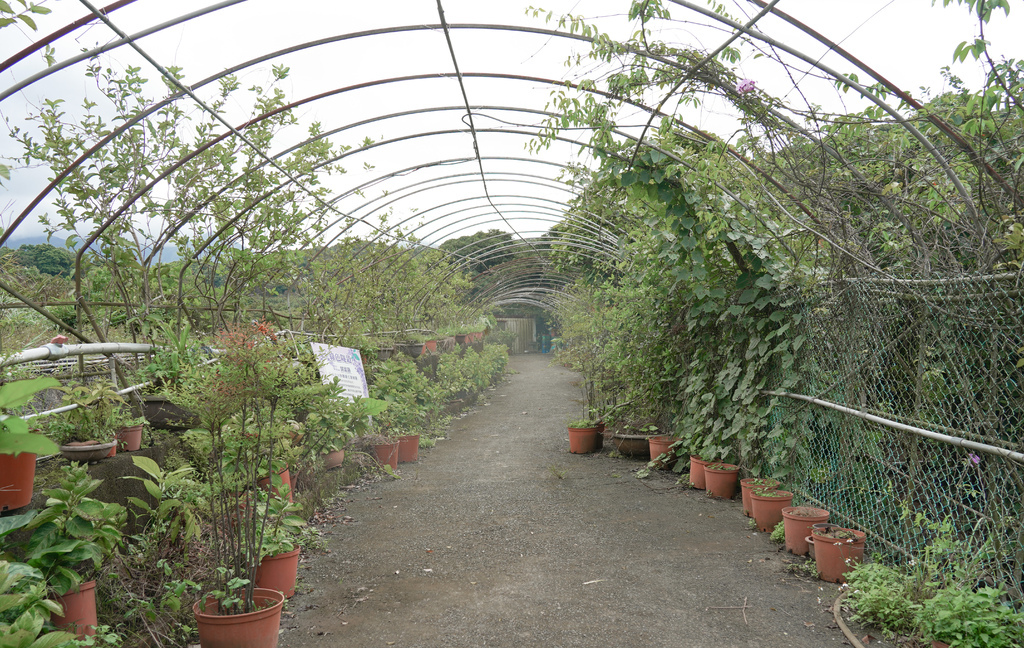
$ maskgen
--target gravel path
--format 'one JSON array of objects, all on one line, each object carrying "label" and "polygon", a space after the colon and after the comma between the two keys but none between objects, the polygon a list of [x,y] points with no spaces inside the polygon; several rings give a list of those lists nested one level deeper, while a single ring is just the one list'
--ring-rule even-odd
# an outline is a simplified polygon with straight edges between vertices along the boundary
[{"label": "gravel path", "polygon": [[401,477],[355,488],[330,512],[336,523],[327,526],[330,553],[306,558],[300,571],[300,587],[282,621],[282,648],[395,646],[400,648],[508,646],[585,647],[814,647],[843,645],[843,637],[827,609],[836,596],[836,587],[785,572],[786,562],[803,562],[779,551],[764,534],[750,531],[739,502],[710,501],[703,492],[678,487],[671,471],[638,481],[631,472],[643,464],[604,453],[581,456],[569,454],[565,422],[580,412],[574,373],[548,365],[548,356],[513,356],[510,376],[449,430],[449,438],[422,452],[417,463],[400,465]]}]

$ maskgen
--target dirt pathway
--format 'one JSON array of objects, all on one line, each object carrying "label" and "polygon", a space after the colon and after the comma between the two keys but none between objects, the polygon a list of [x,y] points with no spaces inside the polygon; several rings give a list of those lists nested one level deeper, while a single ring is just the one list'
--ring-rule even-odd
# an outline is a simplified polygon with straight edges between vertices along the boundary
[{"label": "dirt pathway", "polygon": [[838,647],[844,641],[826,608],[836,595],[836,587],[786,574],[783,563],[792,561],[762,534],[751,532],[737,502],[709,501],[702,492],[677,487],[672,472],[641,481],[632,476],[639,461],[608,457],[608,453],[580,456],[569,454],[564,422],[580,412],[573,373],[547,364],[548,356],[514,356],[511,375],[468,415],[452,424],[448,439],[421,453],[419,463],[401,465],[401,478],[354,489],[334,512],[339,522],[328,529],[330,553],[307,558],[300,573],[300,593],[293,598],[282,622],[282,648],[341,646],[410,648],[503,646],[588,647]]}]

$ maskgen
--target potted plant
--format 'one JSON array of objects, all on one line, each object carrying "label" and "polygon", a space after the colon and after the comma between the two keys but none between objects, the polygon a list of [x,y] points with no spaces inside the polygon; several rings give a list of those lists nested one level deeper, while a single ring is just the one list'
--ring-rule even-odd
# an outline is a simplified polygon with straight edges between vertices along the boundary
[{"label": "potted plant", "polygon": [[47,591],[40,572],[22,563],[16,563],[0,560],[0,645],[15,648],[48,648],[65,644],[77,638],[75,634],[61,631],[44,631],[44,624],[51,616],[63,612],[59,603],[48,598]]},{"label": "potted plant", "polygon": [[305,445],[309,451],[321,457],[326,469],[330,469],[341,465],[345,452],[345,447],[351,439],[365,435],[370,429],[372,418],[384,412],[390,405],[385,401],[372,398],[354,397],[349,399],[336,395],[316,399],[312,409],[303,426],[306,437]]},{"label": "potted plant", "polygon": [[164,342],[156,348],[149,363],[141,371],[141,378],[149,383],[144,392],[139,396],[143,415],[153,428],[168,430],[182,430],[199,425],[195,415],[175,402],[172,395],[193,368],[205,362],[208,358],[191,339],[191,328],[188,320],[184,320],[178,332],[170,323],[156,322]]},{"label": "potted plant", "polygon": [[44,491],[48,498],[46,507],[25,526],[33,532],[23,545],[25,563],[40,571],[51,591],[57,595],[63,609],[63,615],[54,615],[53,622],[59,627],[75,626],[78,636],[95,634],[96,618],[95,581],[91,577],[104,559],[116,552],[122,541],[121,529],[127,518],[125,508],[115,503],[106,503],[87,497],[103,482],[89,476],[85,465],[74,463],[62,468],[63,474],[59,487]]},{"label": "potted plant", "polygon": [[782,513],[785,532],[785,548],[795,555],[805,555],[810,551],[806,539],[811,533],[813,524],[824,523],[828,521],[830,514],[827,510],[808,506],[790,506],[782,509]]},{"label": "potted plant", "polygon": [[230,325],[217,335],[218,362],[196,367],[174,396],[200,419],[203,434],[209,438],[210,468],[205,497],[209,507],[212,558],[215,568],[206,598],[193,605],[202,647],[232,646],[241,633],[247,633],[247,647],[268,648],[276,644],[284,596],[281,592],[255,587],[256,573],[264,553],[263,545],[270,509],[254,505],[262,470],[270,472],[292,427],[287,423],[292,411],[312,406],[303,400],[301,386],[313,382],[307,365],[292,361],[269,325]]},{"label": "potted plant", "polygon": [[703,467],[705,479],[706,493],[709,497],[714,497],[728,500],[734,497],[738,480],[739,466],[720,462],[712,462]]},{"label": "potted plant", "polygon": [[298,532],[307,522],[296,513],[301,512],[302,507],[287,500],[283,497],[270,495],[262,497],[257,505],[260,515],[266,518],[267,524],[264,533],[261,561],[257,569],[255,579],[256,587],[281,591],[287,599],[294,595],[300,550],[298,543]]},{"label": "potted plant", "polygon": [[31,433],[27,421],[13,413],[14,409],[23,407],[40,391],[50,388],[58,388],[61,384],[55,379],[46,377],[12,382],[0,385],[0,511],[20,508],[28,504],[32,496],[37,454],[53,454],[59,451],[57,444],[44,435]]},{"label": "potted plant", "polygon": [[97,461],[109,455],[116,445],[116,436],[121,407],[126,403],[112,384],[104,380],[98,380],[91,383],[74,385],[61,388],[65,394],[63,400],[64,406],[75,405],[74,409],[54,416],[47,424],[49,434],[61,444],[60,453],[71,461],[84,462]]},{"label": "potted plant", "polygon": [[579,418],[568,422],[569,449],[570,453],[579,454],[584,454],[596,451],[597,441],[597,426],[596,421],[588,418]]},{"label": "potted plant", "polygon": [[811,537],[813,538],[815,559],[819,578],[831,582],[845,582],[845,574],[854,568],[856,564],[862,562],[865,548],[866,534],[857,530],[838,527],[829,528],[812,528]]},{"label": "potted plant", "polygon": [[783,520],[782,509],[792,504],[793,495],[791,492],[774,489],[756,489],[751,491],[750,495],[753,511],[753,517],[757,526],[761,531],[770,532]]},{"label": "potted plant", "polygon": [[143,416],[135,417],[122,411],[119,419],[117,425],[116,437],[119,451],[126,452],[134,452],[141,449],[143,431],[146,421]]},{"label": "potted plant", "polygon": [[748,517],[753,517],[752,503],[750,499],[750,491],[753,489],[770,490],[778,488],[782,483],[772,478],[752,477],[740,480],[741,491],[743,510],[744,515]]}]

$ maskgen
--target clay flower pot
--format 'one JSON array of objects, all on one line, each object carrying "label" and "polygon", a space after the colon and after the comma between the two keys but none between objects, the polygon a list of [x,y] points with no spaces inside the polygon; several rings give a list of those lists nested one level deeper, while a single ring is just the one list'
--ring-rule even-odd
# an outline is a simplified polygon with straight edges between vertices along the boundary
[{"label": "clay flower pot", "polygon": [[656,460],[660,455],[665,454],[670,455],[664,460],[658,462],[658,468],[663,469],[668,468],[674,453],[670,451],[670,447],[675,441],[674,437],[666,436],[653,436],[648,438],[649,450],[651,460]]},{"label": "clay flower pot", "polygon": [[782,483],[772,478],[758,478],[752,477],[740,480],[743,510],[744,515],[748,517],[753,517],[753,513],[752,504],[750,498],[750,492],[752,489],[759,488],[766,490],[770,490],[777,489]]},{"label": "clay flower pot", "polygon": [[397,470],[398,462],[398,454],[399,442],[396,440],[372,445],[377,460],[382,466],[386,464],[390,466],[393,470]]},{"label": "clay flower pot", "polygon": [[703,490],[706,486],[704,468],[710,462],[706,461],[695,455],[690,455],[690,482],[692,487]]},{"label": "clay flower pot", "polygon": [[16,509],[28,505],[32,498],[37,455],[33,453],[22,453],[17,455],[9,454],[0,454],[0,511]]},{"label": "clay flower pot", "polygon": [[418,453],[420,434],[412,434],[398,437],[398,455],[397,459],[398,463],[414,462],[418,460]]},{"label": "clay flower pot", "polygon": [[719,498],[729,500],[734,497],[738,481],[739,466],[725,463],[708,463],[703,469],[705,479],[706,493],[709,497]]},{"label": "clay flower pot", "polygon": [[57,598],[57,602],[61,605],[64,612],[64,615],[51,614],[51,622],[58,628],[77,633],[78,639],[83,639],[87,635],[95,635],[95,629],[98,624],[95,593],[96,581],[88,581],[80,584],[77,591],[69,592]]},{"label": "clay flower pot", "polygon": [[604,448],[605,434],[606,425],[604,421],[597,421],[597,428],[596,443],[595,450],[599,451]]},{"label": "clay flower pot", "polygon": [[345,449],[328,452],[322,455],[323,465],[326,470],[330,470],[339,467],[343,464],[345,456]]},{"label": "clay flower pot", "polygon": [[282,592],[268,589],[256,588],[254,592],[254,601],[258,610],[246,614],[228,615],[218,614],[218,605],[216,599],[208,598],[201,609],[199,601],[194,604],[193,611],[197,622],[200,644],[204,648],[277,648],[281,612],[285,598]]},{"label": "clay flower pot", "polygon": [[117,441],[112,441],[108,443],[73,442],[69,444],[60,446],[61,455],[70,461],[82,463],[89,463],[99,461],[108,457],[113,456],[112,451],[116,453]]},{"label": "clay flower pot", "polygon": [[808,556],[811,560],[815,560],[814,539],[812,535],[809,535],[804,538],[804,540],[808,547]]},{"label": "clay flower pot", "polygon": [[[280,478],[281,486],[289,486],[288,498],[290,502],[294,501],[291,486],[290,471],[286,468],[277,473]],[[276,496],[280,497],[280,493],[277,486],[273,486],[272,481],[270,477],[266,477],[261,479],[257,482],[259,486],[272,491]]]},{"label": "clay flower pot", "polygon": [[300,552],[302,548],[298,547],[291,551],[271,556],[264,556],[257,568],[255,576],[255,587],[279,591],[287,598],[294,596]]},{"label": "clay flower pot", "polygon": [[866,534],[857,530],[841,528],[835,528],[824,530],[812,530],[816,565],[820,579],[830,582],[845,582],[845,573],[851,571],[856,564],[862,562],[865,548]]},{"label": "clay flower pot", "polygon": [[570,453],[577,454],[583,454],[595,452],[597,443],[597,427],[581,428],[568,427],[568,431],[570,448]]},{"label": "clay flower pot", "polygon": [[118,447],[122,452],[133,452],[141,449],[143,426],[142,424],[132,426],[128,426],[120,428],[117,433]]},{"label": "clay flower pot", "polygon": [[830,514],[824,509],[803,506],[795,507],[790,506],[782,509],[782,513],[785,531],[785,548],[795,555],[805,555],[810,551],[806,539],[811,533],[813,524],[827,522]]},{"label": "clay flower pot", "polygon": [[758,529],[764,532],[772,532],[777,524],[783,520],[782,509],[791,505],[793,496],[792,492],[777,490],[753,490],[750,495],[753,511],[753,516]]}]

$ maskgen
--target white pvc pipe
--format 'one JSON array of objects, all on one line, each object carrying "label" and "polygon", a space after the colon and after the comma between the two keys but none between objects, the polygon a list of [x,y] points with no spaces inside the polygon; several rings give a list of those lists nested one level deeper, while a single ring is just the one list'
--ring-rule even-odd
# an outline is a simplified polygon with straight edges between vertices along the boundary
[{"label": "white pvc pipe", "polygon": [[1024,453],[1016,452],[1010,450],[936,432],[894,421],[863,412],[841,405],[809,396],[780,391],[761,390],[762,395],[785,397],[804,401],[870,421],[885,426],[953,445],[1004,458],[1024,464]]},{"label": "white pvc pipe", "polygon": [[70,356],[88,355],[95,354],[101,355],[115,353],[150,353],[157,347],[149,344],[125,343],[99,343],[64,345],[55,344],[51,342],[43,346],[21,352],[0,360],[1,367],[41,360],[58,359]]}]

